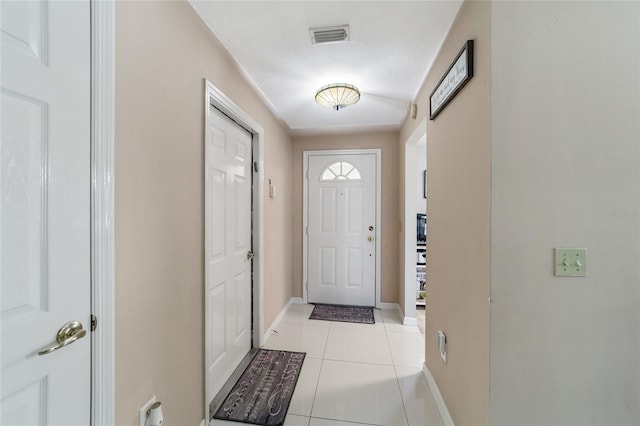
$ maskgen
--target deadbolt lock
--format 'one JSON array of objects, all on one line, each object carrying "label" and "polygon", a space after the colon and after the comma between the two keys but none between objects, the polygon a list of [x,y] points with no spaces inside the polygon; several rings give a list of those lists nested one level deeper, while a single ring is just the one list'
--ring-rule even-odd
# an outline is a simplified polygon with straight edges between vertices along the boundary
[{"label": "deadbolt lock", "polygon": [[374,227],[373,226],[369,226],[368,229],[369,231],[373,231],[374,229]]}]

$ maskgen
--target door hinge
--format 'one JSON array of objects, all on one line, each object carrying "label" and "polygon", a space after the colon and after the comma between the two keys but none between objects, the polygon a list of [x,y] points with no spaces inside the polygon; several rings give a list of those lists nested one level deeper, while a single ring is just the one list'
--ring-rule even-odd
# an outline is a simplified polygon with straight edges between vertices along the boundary
[{"label": "door hinge", "polygon": [[307,169],[305,174],[307,179],[309,178],[309,172]]},{"label": "door hinge", "polygon": [[258,162],[255,162],[253,164],[254,170],[257,174],[258,170]]},{"label": "door hinge", "polygon": [[95,315],[91,314],[91,328],[90,328],[92,332],[96,330],[97,326],[97,319]]},{"label": "door hinge", "polygon": [[309,235],[308,230],[308,226],[305,227],[305,232],[307,236]]}]

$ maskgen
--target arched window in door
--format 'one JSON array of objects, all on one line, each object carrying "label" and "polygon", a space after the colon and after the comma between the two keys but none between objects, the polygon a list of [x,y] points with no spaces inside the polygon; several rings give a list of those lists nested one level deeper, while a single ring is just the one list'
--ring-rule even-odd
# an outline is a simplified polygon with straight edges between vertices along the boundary
[{"label": "arched window in door", "polygon": [[324,169],[321,175],[321,181],[325,181],[348,180],[352,181],[356,180],[363,180],[359,171],[355,166],[350,163],[340,161],[342,162],[336,162],[330,165]]}]

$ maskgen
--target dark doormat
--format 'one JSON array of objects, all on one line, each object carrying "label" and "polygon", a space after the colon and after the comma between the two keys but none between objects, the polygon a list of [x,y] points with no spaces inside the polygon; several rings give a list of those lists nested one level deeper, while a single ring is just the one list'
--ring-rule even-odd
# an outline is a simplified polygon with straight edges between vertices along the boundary
[{"label": "dark doormat", "polygon": [[316,304],[309,318],[310,319],[344,322],[367,324],[374,324],[375,321],[372,307],[338,305],[324,304]]},{"label": "dark doormat", "polygon": [[260,425],[282,425],[286,416],[288,409],[306,353],[260,349],[235,384],[213,417],[217,419]]}]

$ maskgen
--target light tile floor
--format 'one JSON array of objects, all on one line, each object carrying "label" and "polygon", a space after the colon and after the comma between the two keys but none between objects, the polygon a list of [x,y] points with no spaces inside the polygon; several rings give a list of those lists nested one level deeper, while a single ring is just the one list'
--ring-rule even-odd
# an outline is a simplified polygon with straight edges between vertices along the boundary
[{"label": "light tile floor", "polygon": [[417,307],[416,310],[416,317],[418,325],[418,327],[423,335],[425,334],[425,324],[426,316],[425,307]]},{"label": "light tile floor", "polygon": [[[313,305],[293,304],[289,309],[281,322],[264,347],[268,349],[277,349],[307,352],[284,426],[363,426],[370,425],[393,426],[409,426],[444,425],[422,372],[422,365],[424,361],[424,337],[416,327],[403,327],[399,314],[394,310],[374,311],[377,324],[371,325],[309,320]],[[239,424],[214,420],[213,425],[218,426]]]}]

